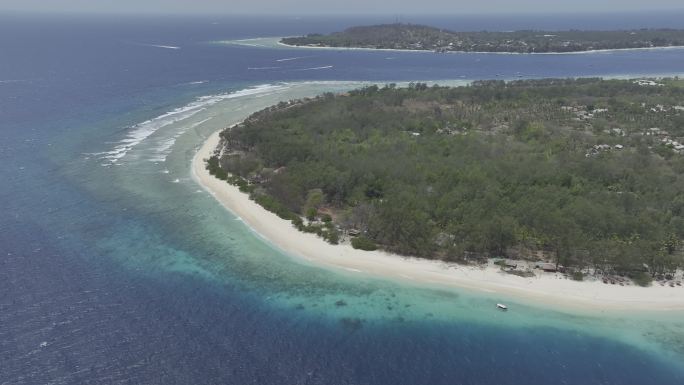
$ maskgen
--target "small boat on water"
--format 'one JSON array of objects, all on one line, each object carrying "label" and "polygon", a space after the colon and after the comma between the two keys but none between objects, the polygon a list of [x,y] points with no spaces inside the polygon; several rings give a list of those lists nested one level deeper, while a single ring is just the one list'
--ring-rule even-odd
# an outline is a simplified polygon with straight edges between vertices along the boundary
[{"label": "small boat on water", "polygon": [[503,311],[507,311],[508,309],[509,308],[505,305],[500,303],[497,303],[497,308]]}]

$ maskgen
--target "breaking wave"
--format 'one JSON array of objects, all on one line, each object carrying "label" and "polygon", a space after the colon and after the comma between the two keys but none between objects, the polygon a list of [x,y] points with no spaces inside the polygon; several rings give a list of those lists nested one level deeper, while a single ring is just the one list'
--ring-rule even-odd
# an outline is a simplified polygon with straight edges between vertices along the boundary
[{"label": "breaking wave", "polygon": [[193,129],[205,123],[214,117],[210,117],[194,123],[190,125],[185,127],[177,132],[171,137],[160,141],[158,146],[152,149],[153,154],[148,160],[155,163],[160,162],[164,162],[169,154],[172,147],[180,136],[189,130]]},{"label": "breaking wave", "polygon": [[[282,84],[275,85],[271,84],[266,84],[229,93],[205,96],[197,98],[196,100],[184,106],[175,109],[156,117],[137,124],[130,127],[124,139],[120,140],[111,150],[94,154],[109,164],[115,164],[136,146],[156,132],[165,127],[190,118],[209,107],[224,100],[253,95],[268,93],[289,87],[288,85]],[[169,147],[173,145],[172,142]]]}]

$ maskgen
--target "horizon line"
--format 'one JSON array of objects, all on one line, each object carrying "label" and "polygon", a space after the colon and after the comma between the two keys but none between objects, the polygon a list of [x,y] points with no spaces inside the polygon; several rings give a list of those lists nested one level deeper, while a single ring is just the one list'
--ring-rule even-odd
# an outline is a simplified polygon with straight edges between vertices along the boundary
[{"label": "horizon line", "polygon": [[396,16],[405,17],[411,16],[428,17],[486,16],[502,16],[511,15],[522,16],[527,15],[531,16],[550,15],[604,15],[652,13],[684,12],[684,6],[680,7],[643,9],[628,9],[616,11],[604,10],[540,11],[531,10],[519,11],[465,11],[441,12],[437,11],[431,12],[412,12],[404,14],[400,12],[387,13],[383,12],[309,12],[274,12],[276,13],[207,11],[193,12],[173,11],[161,12],[149,10],[141,11],[130,11],[126,10],[116,11],[98,11],[88,10],[84,11],[74,10],[34,10],[12,9],[0,9],[0,16],[21,14],[26,15],[90,16],[177,16],[200,17],[228,17],[232,16],[239,17],[249,16],[256,17],[379,17],[386,16],[395,18]]}]

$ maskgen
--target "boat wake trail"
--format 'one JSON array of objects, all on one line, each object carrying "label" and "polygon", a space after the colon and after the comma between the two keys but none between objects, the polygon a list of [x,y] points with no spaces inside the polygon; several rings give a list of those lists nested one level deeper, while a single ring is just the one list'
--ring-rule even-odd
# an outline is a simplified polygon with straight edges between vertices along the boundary
[{"label": "boat wake trail", "polygon": [[165,49],[178,50],[182,48],[178,46],[154,44],[137,43],[137,45],[149,47],[160,48]]},{"label": "boat wake trail", "polygon": [[307,68],[295,69],[292,71],[304,71],[315,70],[319,70],[330,69],[334,67],[333,65],[328,65],[326,66],[315,67]]},{"label": "boat wake trail", "polygon": [[304,56],[300,57],[295,57],[285,58],[274,60],[277,62],[284,62],[298,60],[306,58],[310,58],[312,56]]}]

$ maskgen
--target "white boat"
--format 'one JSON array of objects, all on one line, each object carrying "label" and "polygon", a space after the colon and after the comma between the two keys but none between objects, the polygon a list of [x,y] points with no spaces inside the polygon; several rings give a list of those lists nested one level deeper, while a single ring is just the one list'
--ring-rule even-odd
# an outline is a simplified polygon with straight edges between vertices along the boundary
[{"label": "white boat", "polygon": [[507,306],[503,304],[499,303],[496,304],[498,305],[496,305],[498,309],[500,309],[504,311],[508,310]]}]

